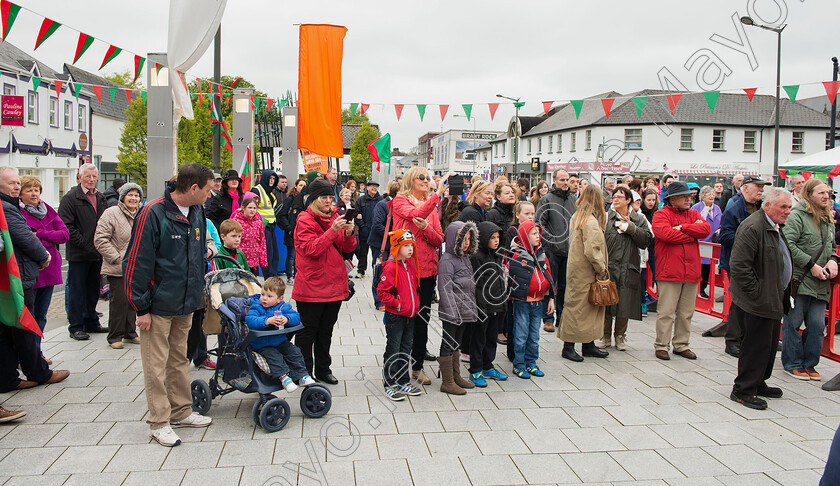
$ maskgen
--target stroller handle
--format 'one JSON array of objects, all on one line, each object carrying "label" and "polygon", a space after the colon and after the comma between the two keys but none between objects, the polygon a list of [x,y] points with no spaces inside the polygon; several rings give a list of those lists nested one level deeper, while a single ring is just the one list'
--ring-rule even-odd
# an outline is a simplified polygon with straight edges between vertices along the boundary
[{"label": "stroller handle", "polygon": [[220,259],[220,260],[224,260],[235,265],[238,269],[244,269],[240,263],[235,259],[229,256],[225,255],[220,255],[218,254],[213,257],[213,260]]},{"label": "stroller handle", "polygon": [[275,335],[280,335],[299,331],[304,328],[303,324],[299,324],[292,327],[273,330],[268,331],[254,330],[249,330],[248,334],[257,337],[263,337]]}]

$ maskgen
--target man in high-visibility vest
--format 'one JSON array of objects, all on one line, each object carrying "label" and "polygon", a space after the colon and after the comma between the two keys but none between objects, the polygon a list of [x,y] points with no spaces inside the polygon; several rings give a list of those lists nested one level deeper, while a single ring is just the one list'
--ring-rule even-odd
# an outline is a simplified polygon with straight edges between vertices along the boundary
[{"label": "man in high-visibility vest", "polygon": [[258,183],[252,190],[256,192],[260,199],[260,204],[258,207],[258,212],[262,217],[265,228],[265,233],[266,251],[268,266],[262,268],[262,272],[265,279],[276,275],[279,263],[279,253],[276,235],[276,219],[275,212],[277,208],[277,201],[273,190],[277,186],[278,180],[277,174],[271,169],[263,170]]}]

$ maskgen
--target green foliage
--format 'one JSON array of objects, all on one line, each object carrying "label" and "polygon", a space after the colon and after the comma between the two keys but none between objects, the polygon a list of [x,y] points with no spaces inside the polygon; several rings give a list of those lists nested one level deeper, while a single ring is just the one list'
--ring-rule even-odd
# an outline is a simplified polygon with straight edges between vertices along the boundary
[{"label": "green foliage", "polygon": [[381,135],[379,131],[371,126],[368,121],[364,121],[355,138],[350,151],[350,172],[354,179],[358,181],[366,181],[370,179],[372,172],[372,158],[367,146]]},{"label": "green foliage", "polygon": [[125,71],[118,73],[114,73],[104,76],[108,80],[127,88],[138,90],[136,89],[143,89],[143,85],[141,81],[143,75],[138,77],[137,81],[133,81],[133,74],[127,70],[123,70]]},{"label": "green foliage", "polygon": [[117,157],[119,161],[117,168],[120,173],[127,175],[136,183],[145,189],[146,185],[147,151],[147,123],[146,106],[138,97],[126,109],[127,119],[123,126],[123,130],[120,139],[119,151]]},{"label": "green foliage", "polygon": [[367,114],[361,115],[360,113],[360,109],[356,109],[356,115],[351,117],[351,112],[349,108],[342,110],[341,115],[341,120],[343,125],[353,124],[357,125],[361,125],[365,123],[370,123],[370,120]]}]

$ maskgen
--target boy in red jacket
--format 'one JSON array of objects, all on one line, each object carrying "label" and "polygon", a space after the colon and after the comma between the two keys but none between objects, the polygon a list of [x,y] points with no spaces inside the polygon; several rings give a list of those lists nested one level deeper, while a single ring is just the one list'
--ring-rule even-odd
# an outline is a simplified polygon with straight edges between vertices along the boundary
[{"label": "boy in red jacket", "polygon": [[386,396],[393,401],[405,400],[406,395],[415,396],[420,395],[422,391],[409,383],[409,374],[414,328],[414,318],[420,309],[418,284],[419,276],[416,260],[412,259],[415,241],[411,232],[404,229],[398,229],[389,233],[392,258],[385,261],[382,266],[382,276],[377,286],[377,296],[385,307],[384,321],[386,332],[386,345],[383,358],[383,377]]}]

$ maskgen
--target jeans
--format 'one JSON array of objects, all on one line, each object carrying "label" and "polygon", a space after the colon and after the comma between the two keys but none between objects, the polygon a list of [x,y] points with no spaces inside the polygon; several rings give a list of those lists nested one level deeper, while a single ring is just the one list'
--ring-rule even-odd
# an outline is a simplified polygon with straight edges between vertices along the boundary
[{"label": "jeans", "polygon": [[70,302],[69,296],[71,295],[70,290],[70,282],[68,278],[64,284],[64,303],[65,311],[68,323],[70,319],[70,306],[69,302]]},{"label": "jeans", "polygon": [[284,341],[275,347],[268,346],[255,351],[265,358],[271,371],[271,376],[276,379],[280,379],[287,375],[296,383],[308,374],[306,368],[303,355],[299,348],[288,341]]},{"label": "jeans", "polygon": [[386,343],[383,358],[383,380],[386,387],[407,384],[409,380],[409,371],[411,367],[411,356],[414,328],[414,319],[386,312],[384,318],[386,337]]},{"label": "jeans", "polygon": [[535,366],[537,360],[539,356],[539,350],[538,346],[539,338],[539,333],[542,316],[542,305],[541,301],[530,302],[524,301],[513,301],[514,317],[514,356],[513,365],[515,369],[520,369]]},{"label": "jeans", "polygon": [[97,314],[96,305],[99,298],[101,260],[96,261],[69,262],[67,280],[72,283],[69,294],[65,293],[65,298],[70,300],[69,319],[69,333],[95,329],[101,326]]},{"label": "jeans", "polygon": [[295,252],[294,245],[286,245],[287,252],[286,255],[285,267],[285,271],[287,278],[294,278],[295,274]]},{"label": "jeans", "polygon": [[432,276],[419,279],[419,288],[420,310],[415,318],[414,333],[412,347],[412,370],[418,371],[423,369],[424,358],[426,351],[426,345],[428,338],[428,327],[430,320],[430,316],[432,301],[434,295],[436,280],[436,276]]},{"label": "jeans", "polygon": [[[783,331],[781,360],[785,371],[804,368],[814,368],[819,362],[825,331],[825,318],[826,302],[811,296],[801,294],[796,296],[793,307],[783,320]],[[797,332],[804,322],[805,327],[801,336]]]},{"label": "jeans", "polygon": [[[0,392],[12,391],[20,382],[18,371],[18,365],[28,380],[44,383],[51,378],[52,372],[41,355],[36,341],[37,335],[30,331],[0,324]],[[32,312],[34,305],[34,289],[25,289],[24,294],[24,304]]]},{"label": "jeans", "polygon": [[[47,286],[34,289],[34,309],[33,316],[42,332],[44,331],[46,324],[46,315],[49,309],[54,288],[54,286]],[[36,336],[39,349],[41,344],[41,337]]]},{"label": "jeans", "polygon": [[[356,256],[358,260],[358,264],[357,271],[360,274],[364,274],[367,269],[367,257],[370,249],[373,249],[367,244],[366,240],[357,237],[357,245]],[[372,261],[372,265],[375,265],[375,257]]]},{"label": "jeans", "polygon": [[267,266],[262,268],[263,277],[268,278],[277,275],[279,260],[279,253],[276,232],[276,227],[274,223],[265,224],[265,239],[267,262]]}]

